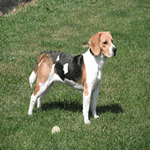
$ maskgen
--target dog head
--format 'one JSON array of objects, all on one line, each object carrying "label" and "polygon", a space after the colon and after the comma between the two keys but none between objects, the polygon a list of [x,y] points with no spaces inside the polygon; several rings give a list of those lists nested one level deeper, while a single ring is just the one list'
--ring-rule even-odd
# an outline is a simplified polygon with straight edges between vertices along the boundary
[{"label": "dog head", "polygon": [[89,41],[90,47],[94,55],[97,56],[100,54],[102,54],[107,57],[112,57],[116,55],[117,48],[113,45],[113,39],[110,33],[111,32],[101,32],[97,33],[91,37],[91,39]]}]

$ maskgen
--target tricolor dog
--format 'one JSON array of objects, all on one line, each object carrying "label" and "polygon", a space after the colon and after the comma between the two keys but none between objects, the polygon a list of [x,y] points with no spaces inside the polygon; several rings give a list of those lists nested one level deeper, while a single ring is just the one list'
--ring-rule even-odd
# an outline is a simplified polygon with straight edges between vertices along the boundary
[{"label": "tricolor dog", "polygon": [[100,117],[96,113],[96,108],[99,89],[99,86],[102,79],[102,71],[107,57],[112,57],[116,55],[117,50],[113,43],[113,39],[110,32],[99,32],[92,36],[89,42],[90,47],[86,53],[77,56],[73,56],[62,52],[56,51],[48,51],[42,52],[39,56],[35,67],[29,78],[31,88],[37,76],[36,88],[31,96],[29,109],[28,111],[28,115],[31,115],[36,101],[37,99],[37,108],[40,109],[42,102],[44,97],[52,86],[54,82],[60,83],[62,82],[69,86],[70,86],[76,89],[83,90],[83,113],[85,125],[90,123],[89,118],[89,114],[90,100],[91,98],[91,105],[92,115],[96,118]]}]

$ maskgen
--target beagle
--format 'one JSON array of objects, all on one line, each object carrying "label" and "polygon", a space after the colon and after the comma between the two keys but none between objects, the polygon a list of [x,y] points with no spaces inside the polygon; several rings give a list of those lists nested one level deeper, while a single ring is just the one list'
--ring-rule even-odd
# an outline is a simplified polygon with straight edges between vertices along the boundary
[{"label": "beagle", "polygon": [[32,86],[37,76],[36,88],[31,96],[29,108],[28,115],[32,115],[33,108],[37,99],[37,108],[40,109],[42,102],[44,97],[52,86],[54,82],[60,83],[62,82],[69,86],[70,86],[76,89],[83,90],[83,113],[85,125],[90,123],[89,118],[89,114],[90,98],[91,100],[91,105],[92,115],[96,118],[100,117],[96,113],[96,108],[99,89],[99,86],[102,79],[102,70],[107,57],[112,57],[116,55],[117,48],[113,44],[113,40],[110,32],[99,32],[92,36],[89,42],[90,47],[86,53],[77,56],[73,56],[62,52],[56,51],[46,51],[42,52],[39,56],[35,67],[29,78],[30,85]]}]

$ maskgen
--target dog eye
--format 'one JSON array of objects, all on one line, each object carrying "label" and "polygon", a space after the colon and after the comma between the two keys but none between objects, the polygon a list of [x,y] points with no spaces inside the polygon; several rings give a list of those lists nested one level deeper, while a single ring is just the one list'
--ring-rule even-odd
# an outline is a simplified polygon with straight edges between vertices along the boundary
[{"label": "dog eye", "polygon": [[113,39],[112,42],[113,44]]},{"label": "dog eye", "polygon": [[104,42],[102,43],[106,45],[107,43],[108,42]]}]

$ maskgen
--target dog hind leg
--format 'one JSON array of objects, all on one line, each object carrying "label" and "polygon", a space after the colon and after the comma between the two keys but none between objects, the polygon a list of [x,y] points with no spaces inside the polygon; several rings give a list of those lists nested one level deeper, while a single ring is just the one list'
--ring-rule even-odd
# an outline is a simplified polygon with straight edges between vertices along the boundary
[{"label": "dog hind leg", "polygon": [[49,90],[50,84],[52,84],[52,80],[51,82],[47,81],[44,83],[40,83],[38,84],[37,82],[36,89],[35,90],[31,96],[29,108],[28,113],[28,115],[32,115],[33,108],[36,102],[36,101],[38,97],[38,104],[37,102],[38,107],[41,107],[41,104],[44,97],[47,93]]},{"label": "dog hind leg", "polygon": [[38,98],[37,103],[37,109],[40,110],[42,103],[42,101],[47,93],[48,93],[51,88],[53,84],[52,82],[47,89],[42,93],[44,94],[40,94],[42,95]]},{"label": "dog hind leg", "polygon": [[30,99],[30,103],[28,113],[28,115],[32,115],[33,108],[35,104],[37,97],[38,96],[36,96],[33,94],[32,94]]},{"label": "dog hind leg", "polygon": [[38,76],[38,77],[35,90],[31,96],[29,108],[28,113],[28,115],[32,115],[33,108],[36,102],[36,101],[38,97],[38,102],[37,104],[39,109],[41,106],[41,104],[44,97],[47,93],[49,90],[50,85],[53,83],[53,79],[52,81],[51,77],[52,76],[48,77],[48,74],[45,80],[44,80],[46,82],[41,82],[42,80],[40,79],[44,76]]}]

